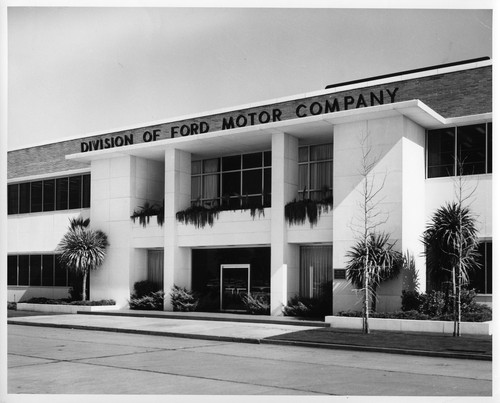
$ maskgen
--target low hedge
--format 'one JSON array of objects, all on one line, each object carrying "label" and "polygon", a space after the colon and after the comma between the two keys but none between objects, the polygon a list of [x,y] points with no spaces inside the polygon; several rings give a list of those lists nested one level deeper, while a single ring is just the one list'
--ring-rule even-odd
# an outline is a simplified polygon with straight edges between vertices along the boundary
[{"label": "low hedge", "polygon": [[[400,319],[417,320],[448,321],[453,321],[453,314],[445,314],[434,316],[422,313],[415,310],[411,310],[409,311],[400,311],[385,313],[372,312],[369,316],[373,318]],[[492,320],[492,314],[491,310],[488,306],[480,305],[482,306],[475,311],[462,313],[461,322],[483,322]],[[337,316],[352,317],[362,317],[362,312],[358,311],[342,311],[336,314]]]},{"label": "low hedge", "polygon": [[114,305],[117,303],[111,299],[106,300],[90,301],[77,301],[66,299],[51,299],[43,297],[36,297],[26,301],[26,303],[37,304],[67,305],[88,306],[107,306]]}]

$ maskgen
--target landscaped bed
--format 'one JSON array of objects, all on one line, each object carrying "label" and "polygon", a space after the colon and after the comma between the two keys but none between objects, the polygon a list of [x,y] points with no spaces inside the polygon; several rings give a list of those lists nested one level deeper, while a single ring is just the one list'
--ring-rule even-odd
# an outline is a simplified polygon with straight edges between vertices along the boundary
[{"label": "landscaped bed", "polygon": [[438,335],[394,332],[374,331],[369,334],[363,334],[359,328],[359,331],[347,330],[342,330],[330,328],[319,328],[289,333],[271,337],[268,339],[276,339],[294,342],[307,342],[323,344],[328,344],[347,345],[365,347],[384,348],[419,351],[445,352],[449,353],[458,352],[464,353],[465,352],[491,357],[492,353],[492,336],[471,336],[453,337],[450,335]]},{"label": "landscaped bed", "polygon": [[119,308],[114,300],[82,301],[77,301],[66,299],[59,299],[57,300],[45,298],[33,298],[24,303],[17,303],[16,309],[20,311],[23,310],[25,311],[65,313],[76,313],[79,311],[91,312],[107,310],[113,310]]}]

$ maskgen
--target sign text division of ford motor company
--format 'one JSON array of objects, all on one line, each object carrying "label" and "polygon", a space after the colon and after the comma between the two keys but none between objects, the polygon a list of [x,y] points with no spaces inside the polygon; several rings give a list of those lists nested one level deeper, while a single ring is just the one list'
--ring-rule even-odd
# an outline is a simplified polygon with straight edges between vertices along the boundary
[{"label": "sign text division of ford motor company", "polygon": [[277,104],[273,106],[250,108],[244,111],[230,112],[207,117],[202,120],[194,118],[183,121],[157,125],[150,128],[130,130],[123,134],[110,135],[96,139],[81,142],[81,152],[86,152],[130,145],[135,141],[139,143],[150,142],[162,139],[182,137],[201,134],[215,131],[226,130],[299,118],[386,104],[395,102],[398,86],[391,89],[382,89],[378,91],[361,92],[356,94],[336,97],[329,95],[323,98],[303,99]]}]

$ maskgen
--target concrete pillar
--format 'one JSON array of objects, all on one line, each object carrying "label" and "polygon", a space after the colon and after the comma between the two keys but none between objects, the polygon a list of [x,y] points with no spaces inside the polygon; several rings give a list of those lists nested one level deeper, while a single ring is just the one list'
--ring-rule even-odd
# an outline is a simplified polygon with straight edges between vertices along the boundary
[{"label": "concrete pillar", "polygon": [[[298,281],[294,281],[298,276],[298,268],[299,262],[297,256],[298,246],[290,246],[287,241],[287,227],[284,215],[284,205],[295,198],[297,194],[298,178],[298,140],[292,136],[282,133],[275,133],[272,137],[272,206],[271,243],[271,315],[282,315],[282,306],[286,304],[289,297],[298,291]],[[297,290],[291,288],[292,283]]]},{"label": "concrete pillar", "polygon": [[170,299],[170,292],[174,284],[182,287],[191,288],[191,252],[190,248],[182,248],[178,246],[176,213],[179,211],[189,207],[191,194],[191,154],[177,149],[167,149],[165,152],[165,190],[164,257],[164,287],[165,295],[164,310],[172,310]]},{"label": "concrete pillar", "polygon": [[135,158],[128,156],[92,161],[91,168],[91,209],[90,216],[92,228],[102,230],[107,234],[110,245],[108,248],[104,264],[98,269],[92,272],[90,276],[90,298],[95,300],[112,298],[122,307],[127,306],[130,295],[129,278],[133,261],[133,250],[131,246],[131,225],[130,216],[135,204],[136,199],[133,195],[133,188],[132,173],[135,168]]},{"label": "concrete pillar", "polygon": [[[391,242],[396,241],[396,248],[404,252],[408,249],[416,256],[420,271],[424,270],[422,259],[418,256],[422,250],[420,239],[423,228],[425,207],[422,200],[425,190],[425,160],[424,156],[425,130],[403,116],[379,119],[336,125],[334,129],[334,199],[333,222],[333,268],[346,268],[346,253],[356,242],[362,229],[361,221],[362,215],[361,206],[363,178],[360,174],[362,153],[361,148],[361,136],[367,136],[367,143],[376,162],[369,176],[375,180],[374,188],[383,187],[375,199],[376,210],[381,214],[374,218],[372,223],[379,222],[377,230],[389,233]],[[356,295],[351,284],[346,280],[333,280],[333,313],[347,309],[361,310],[360,295]],[[403,275],[397,279],[384,283],[377,292],[379,299],[377,311],[391,311],[400,309]]]}]

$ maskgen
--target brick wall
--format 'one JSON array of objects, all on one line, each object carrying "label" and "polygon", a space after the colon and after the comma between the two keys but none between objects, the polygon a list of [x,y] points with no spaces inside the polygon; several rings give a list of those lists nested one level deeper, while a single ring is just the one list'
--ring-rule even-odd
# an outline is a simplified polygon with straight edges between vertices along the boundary
[{"label": "brick wall", "polygon": [[[221,130],[223,120],[241,115],[258,114],[262,112],[268,113],[272,116],[273,110],[279,110],[279,121],[297,118],[297,105],[304,104],[302,112],[310,116],[309,106],[315,102],[323,105],[336,99],[342,104],[342,100],[348,97],[369,99],[370,93],[398,89],[393,102],[418,99],[446,118],[492,112],[492,67],[485,67],[425,77],[347,91],[335,92],[324,95],[233,111],[192,119],[112,133],[8,152],[8,178],[12,179],[44,173],[55,173],[67,170],[90,167],[88,163],[65,160],[65,155],[82,152],[82,142],[118,136],[133,135],[135,144],[144,142],[143,136],[146,131],[151,133],[156,129],[159,135],[158,139],[171,138],[172,127],[177,127],[176,132],[183,124],[187,127],[199,127],[203,121],[210,132]],[[391,101],[386,92],[384,104]],[[351,105],[350,110],[356,107]],[[341,110],[346,110],[341,106]]]}]

